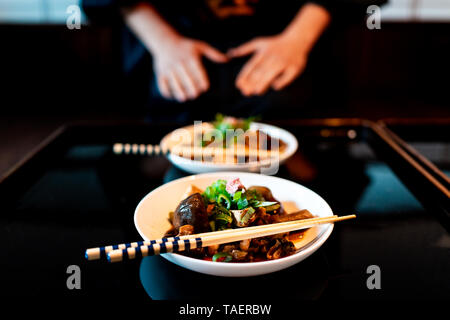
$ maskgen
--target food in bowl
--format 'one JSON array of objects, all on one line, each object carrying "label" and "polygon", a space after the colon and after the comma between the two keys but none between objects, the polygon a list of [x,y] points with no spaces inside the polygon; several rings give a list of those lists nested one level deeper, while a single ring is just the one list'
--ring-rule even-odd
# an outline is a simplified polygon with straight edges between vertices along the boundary
[{"label": "food in bowl", "polygon": [[[255,118],[238,118],[217,114],[215,120],[211,123],[204,124],[199,132],[192,132],[193,136],[175,147],[173,151],[185,158],[192,160],[212,161],[216,163],[244,163],[261,160],[285,151],[288,145],[283,140],[274,137],[260,129],[253,129],[251,125]],[[199,152],[195,151],[194,146],[204,150]]]},{"label": "food in bowl", "polygon": [[[193,185],[189,186],[174,212],[168,213],[172,228],[166,232],[165,237],[179,236],[247,227],[277,223],[315,217],[307,210],[303,210],[292,213],[287,213],[280,202],[273,195],[269,188],[262,186],[253,186],[246,188],[237,177],[227,180],[218,179],[204,190],[200,189]],[[308,229],[304,230],[245,240],[202,248],[192,249],[181,254],[200,259],[216,262],[254,262],[279,259],[291,255],[297,251],[297,245],[301,240]]]}]

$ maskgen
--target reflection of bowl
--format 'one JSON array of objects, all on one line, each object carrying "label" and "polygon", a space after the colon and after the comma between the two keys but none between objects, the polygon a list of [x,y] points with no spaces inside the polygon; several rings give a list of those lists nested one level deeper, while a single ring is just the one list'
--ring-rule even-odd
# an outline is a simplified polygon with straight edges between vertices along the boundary
[{"label": "reflection of bowl", "polygon": [[[160,239],[170,227],[168,216],[169,212],[175,209],[188,186],[192,184],[202,189],[219,179],[228,179],[239,177],[245,186],[261,185],[270,188],[274,196],[286,206],[289,213],[294,207],[298,209],[307,209],[316,216],[324,217],[333,215],[331,208],[320,196],[307,188],[293,182],[279,178],[251,173],[233,172],[219,172],[190,176],[170,182],[154,190],[142,199],[136,209],[134,217],[135,225],[139,233],[145,240]],[[167,253],[161,256],[178,265],[191,270],[212,275],[236,277],[260,275],[284,269],[301,261],[317,250],[326,240],[332,232],[333,225],[327,224],[312,228],[307,231],[298,251],[292,255],[276,260],[246,263],[236,263],[214,262],[197,259],[178,254]]]},{"label": "reflection of bowl", "polygon": [[[158,256],[148,257],[143,258],[141,262],[139,272],[141,283],[148,295],[155,300],[186,300],[203,302],[207,301],[221,303],[229,300],[231,296],[235,301],[267,301],[269,291],[272,299],[280,299],[285,302],[294,301],[316,300],[322,295],[327,286],[327,280],[330,272],[328,262],[325,255],[318,252],[303,262],[281,271],[254,277],[242,277],[236,278],[211,276],[190,271],[173,264]],[[211,295],[211,286],[212,282],[215,288],[221,288]]]},{"label": "reflection of bowl", "polygon": [[[191,173],[200,173],[222,171],[238,171],[257,172],[262,168],[270,166],[272,159],[242,163],[227,163],[209,162],[194,160],[174,154],[169,154],[168,159],[176,166],[181,169]],[[282,140],[287,145],[284,149],[280,150],[279,159],[279,164],[283,163],[295,153],[298,147],[297,139],[289,132],[278,127],[266,124],[258,123],[252,123],[250,127],[251,130],[260,130],[272,137]],[[160,144],[163,149],[168,149],[180,143],[180,130],[187,130],[192,138],[194,135],[194,125],[190,125],[176,130],[168,134],[161,140]],[[208,123],[202,123],[202,128],[207,130],[212,128],[212,125]]]}]

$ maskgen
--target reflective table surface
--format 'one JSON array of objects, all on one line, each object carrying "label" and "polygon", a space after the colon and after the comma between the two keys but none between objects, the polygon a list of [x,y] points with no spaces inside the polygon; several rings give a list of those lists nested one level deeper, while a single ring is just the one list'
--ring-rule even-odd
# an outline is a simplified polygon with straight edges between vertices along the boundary
[{"label": "reflective table surface", "polygon": [[[2,278],[1,295],[10,298],[29,296],[43,299],[54,298],[63,300],[75,297],[88,300],[99,296],[138,300],[184,299],[204,301],[222,301],[226,299],[255,299],[259,298],[315,300],[358,299],[450,299],[450,235],[435,216],[433,208],[425,207],[409,190],[408,179],[399,178],[388,154],[378,147],[370,128],[358,124],[329,126],[322,124],[285,126],[299,139],[299,152],[278,170],[277,176],[295,181],[315,191],[327,201],[335,213],[340,215],[357,213],[357,219],[336,225],[332,234],[323,246],[309,258],[286,270],[262,276],[245,278],[223,278],[204,275],[183,269],[158,256],[109,265],[106,261],[86,261],[83,254],[86,248],[140,240],[133,222],[134,209],[142,197],[158,186],[188,174],[172,166],[166,158],[135,155],[117,155],[112,152],[113,142],[156,143],[173,127],[132,126],[78,127],[56,133],[10,175],[1,185],[2,203],[0,230],[0,241],[5,244],[0,253]],[[70,274],[68,267],[75,265],[81,269],[81,289],[70,290],[67,285]],[[381,289],[370,289],[373,268],[379,268]]]}]

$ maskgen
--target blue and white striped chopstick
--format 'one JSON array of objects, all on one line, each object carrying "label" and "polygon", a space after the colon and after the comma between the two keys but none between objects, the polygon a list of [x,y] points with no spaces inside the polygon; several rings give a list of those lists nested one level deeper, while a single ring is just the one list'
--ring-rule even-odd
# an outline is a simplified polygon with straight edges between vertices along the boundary
[{"label": "blue and white striped chopstick", "polygon": [[[188,235],[171,237],[163,238],[155,240],[142,241],[112,245],[87,249],[85,253],[85,258],[88,260],[99,260],[97,259],[107,258],[108,253],[114,250],[121,250],[130,248],[134,248],[144,246],[149,246],[158,243],[162,243],[188,239],[192,238],[212,235],[216,235],[218,233],[205,232],[207,233],[203,233],[194,235]],[[229,230],[220,231],[221,234],[226,234],[235,232],[235,229],[227,229]],[[291,222],[278,223],[275,225],[279,226],[289,224],[291,224],[296,221],[289,221]],[[271,228],[271,225],[264,225],[262,226],[258,226],[259,229]],[[312,221],[323,219],[324,218],[313,218],[307,220]]]},{"label": "blue and white striped chopstick", "polygon": [[149,246],[157,243],[161,243],[175,241],[182,239],[178,236],[176,237],[172,237],[164,238],[156,240],[142,241],[112,245],[101,247],[87,249],[85,252],[85,258],[88,260],[96,260],[106,258],[108,253],[114,250],[122,249],[133,248],[144,246]]},{"label": "blue and white striped chopstick", "polygon": [[118,155],[123,154],[143,155],[152,156],[167,155],[169,152],[169,150],[164,150],[160,145],[144,144],[117,143],[113,144],[113,152]]},{"label": "blue and white striped chopstick", "polygon": [[206,157],[215,157],[222,158],[226,155],[231,156],[257,156],[261,158],[275,158],[279,156],[279,150],[249,149],[244,147],[236,148],[232,145],[226,148],[209,146],[205,147],[175,146],[171,149],[165,148],[159,145],[145,144],[115,143],[113,146],[113,152],[118,155],[125,154],[153,156],[167,156],[172,153],[181,156],[191,157],[192,156],[199,158]]},{"label": "blue and white striped chopstick", "polygon": [[164,241],[152,243],[149,245],[145,245],[114,250],[107,252],[107,258],[109,262],[117,262],[126,259],[131,259],[164,253],[173,252],[178,252],[198,248],[250,239],[288,232],[296,230],[306,229],[320,224],[331,223],[356,218],[356,215],[349,215],[340,217],[334,216],[299,220],[282,223],[278,223],[266,225],[227,230],[200,234],[180,237],[181,238],[174,237],[172,241]]},{"label": "blue and white striped chopstick", "polygon": [[145,245],[134,247],[129,247],[125,249],[117,250],[110,251],[107,255],[107,260],[110,262],[116,262],[121,261],[124,259],[132,259],[165,253],[174,253],[197,248],[201,248],[203,244],[202,238],[198,237],[197,238],[183,239],[176,240],[150,244],[151,245]]}]

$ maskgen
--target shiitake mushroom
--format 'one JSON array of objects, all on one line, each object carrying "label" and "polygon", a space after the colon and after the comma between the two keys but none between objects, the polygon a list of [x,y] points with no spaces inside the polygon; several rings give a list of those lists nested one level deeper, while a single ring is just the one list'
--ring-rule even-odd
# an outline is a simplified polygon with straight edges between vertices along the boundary
[{"label": "shiitake mushroom", "polygon": [[208,217],[202,195],[199,193],[195,193],[180,202],[174,213],[173,221],[173,225],[176,230],[179,230],[181,226],[187,225],[191,225],[194,229],[194,233],[199,233],[211,231],[209,226]]}]

